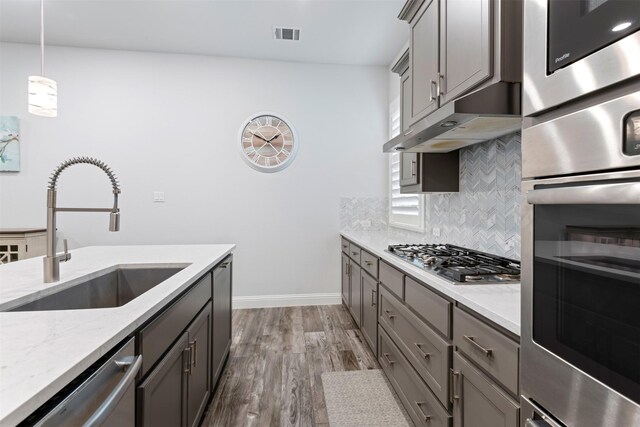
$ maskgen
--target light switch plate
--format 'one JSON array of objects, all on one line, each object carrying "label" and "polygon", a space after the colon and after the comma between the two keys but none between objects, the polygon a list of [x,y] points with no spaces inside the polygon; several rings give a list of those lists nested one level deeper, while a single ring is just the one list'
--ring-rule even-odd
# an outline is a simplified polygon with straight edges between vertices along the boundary
[{"label": "light switch plate", "polygon": [[156,203],[164,203],[165,199],[165,193],[163,192],[154,192],[153,197],[153,201]]},{"label": "light switch plate", "polygon": [[441,233],[441,231],[439,227],[433,227],[433,228],[432,232],[434,237],[440,237]]}]

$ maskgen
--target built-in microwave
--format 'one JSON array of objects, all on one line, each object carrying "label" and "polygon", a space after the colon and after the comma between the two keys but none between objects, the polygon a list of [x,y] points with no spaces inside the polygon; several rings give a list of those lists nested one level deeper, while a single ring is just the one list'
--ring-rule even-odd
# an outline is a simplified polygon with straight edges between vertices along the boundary
[{"label": "built-in microwave", "polygon": [[524,2],[524,36],[523,116],[538,114],[565,103],[631,78],[640,77],[640,0],[532,0]]}]

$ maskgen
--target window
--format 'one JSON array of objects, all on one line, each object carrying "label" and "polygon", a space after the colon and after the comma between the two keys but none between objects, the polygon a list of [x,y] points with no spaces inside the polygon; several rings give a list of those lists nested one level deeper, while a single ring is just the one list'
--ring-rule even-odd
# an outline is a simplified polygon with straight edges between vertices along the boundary
[{"label": "window", "polygon": [[[401,153],[391,153],[389,161],[389,225],[392,226],[417,231],[424,231],[424,203],[423,196],[418,194],[400,194],[400,167]],[[389,109],[389,119],[390,139],[400,134],[401,128],[400,99],[398,95],[390,104]]]}]

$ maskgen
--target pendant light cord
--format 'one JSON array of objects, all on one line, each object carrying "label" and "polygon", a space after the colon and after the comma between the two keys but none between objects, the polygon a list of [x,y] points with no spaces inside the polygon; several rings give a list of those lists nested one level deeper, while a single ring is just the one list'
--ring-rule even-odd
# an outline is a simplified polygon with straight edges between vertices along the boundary
[{"label": "pendant light cord", "polygon": [[41,29],[40,36],[41,58],[41,76],[44,77],[44,0],[40,0],[40,25]]}]

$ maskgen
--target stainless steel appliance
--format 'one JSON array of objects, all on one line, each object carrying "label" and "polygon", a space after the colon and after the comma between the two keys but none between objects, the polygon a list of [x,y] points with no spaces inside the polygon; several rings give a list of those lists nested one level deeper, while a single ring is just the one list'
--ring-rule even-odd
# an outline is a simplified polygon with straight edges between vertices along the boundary
[{"label": "stainless steel appliance", "polygon": [[405,244],[401,245],[389,245],[387,251],[422,269],[435,273],[451,281],[455,284],[481,284],[518,283],[520,279],[520,265],[518,261],[465,248],[449,244]]},{"label": "stainless steel appliance", "polygon": [[63,390],[41,409],[24,421],[23,425],[32,425],[45,427],[52,426],[80,426],[91,427],[104,426],[123,427],[135,425],[135,379],[142,364],[142,356],[135,356],[135,342],[133,338],[124,344],[110,357],[104,363],[90,369],[81,379],[76,381],[69,386],[70,390]]},{"label": "stainless steel appliance", "polygon": [[634,77],[640,75],[640,30],[640,2],[635,0],[531,0],[524,3],[524,45],[523,116],[536,114]]},{"label": "stainless steel appliance", "polygon": [[640,426],[640,137],[640,86],[631,84],[625,88],[628,93],[608,94],[608,101],[550,117],[523,131],[523,176],[531,178],[523,181],[521,376],[521,386],[523,410],[522,425],[534,426],[559,425],[584,427],[595,426]]}]

